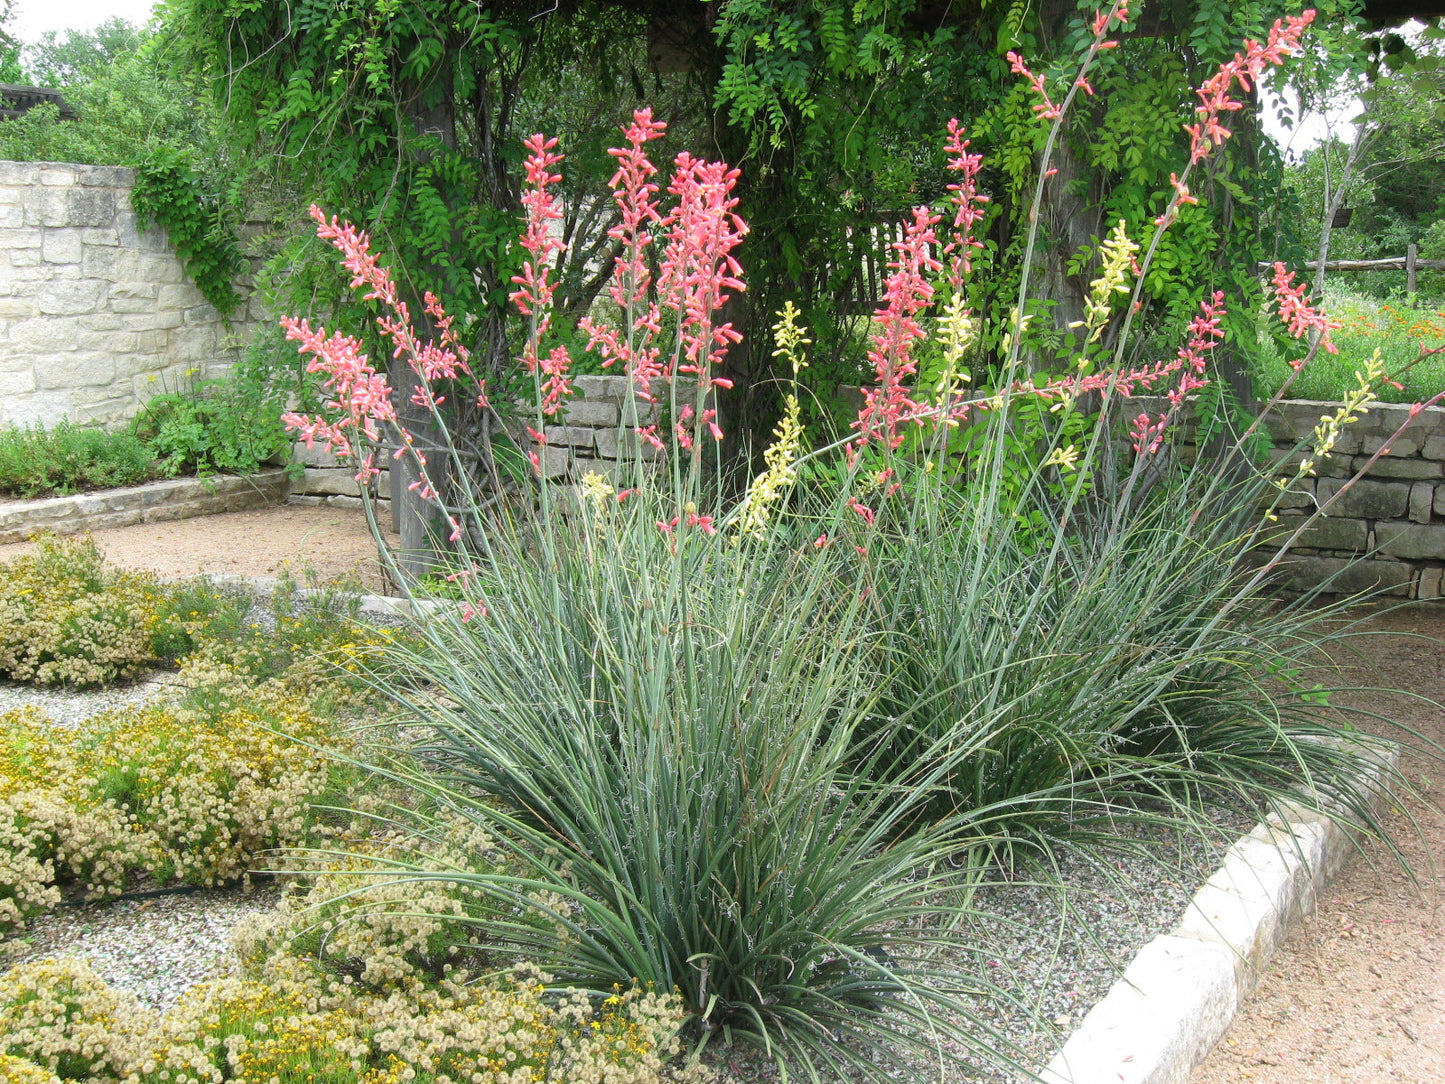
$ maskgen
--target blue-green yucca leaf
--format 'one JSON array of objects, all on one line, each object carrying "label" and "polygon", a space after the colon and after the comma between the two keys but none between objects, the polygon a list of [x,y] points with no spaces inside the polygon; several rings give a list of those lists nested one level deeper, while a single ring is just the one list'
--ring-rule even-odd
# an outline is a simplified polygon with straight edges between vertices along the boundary
[{"label": "blue-green yucca leaf", "polygon": [[603,991],[636,977],[681,991],[699,1037],[722,1032],[758,1043],[800,1066],[888,1055],[898,1070],[927,1064],[939,1033],[981,1057],[1007,1056],[1008,1044],[980,1025],[965,1032],[959,992],[987,989],[951,964],[965,948],[966,889],[977,849],[955,824],[936,824],[920,814],[931,780],[914,789],[882,784],[853,768],[879,744],[860,745],[859,723],[874,712],[878,648],[846,547],[789,549],[769,543],[674,542],[659,531],[640,506],[558,525],[558,544],[485,580],[485,618],[467,620],[447,611],[426,624],[427,649],[406,659],[429,694],[402,699],[434,737],[415,752],[439,801],[486,826],[531,874],[521,881],[483,872],[457,876],[487,892],[518,898],[544,884],[567,902],[551,915],[570,935],[557,942],[522,930],[506,930],[560,980]]}]

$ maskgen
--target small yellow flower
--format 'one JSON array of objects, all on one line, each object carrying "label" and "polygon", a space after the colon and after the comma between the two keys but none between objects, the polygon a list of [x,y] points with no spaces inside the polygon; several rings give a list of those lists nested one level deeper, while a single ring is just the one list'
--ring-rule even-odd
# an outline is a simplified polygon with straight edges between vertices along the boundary
[{"label": "small yellow flower", "polygon": [[785,303],[774,329],[778,346],[773,355],[784,357],[790,362],[793,375],[793,387],[785,398],[783,415],[774,430],[774,440],[764,452],[765,471],[753,480],[743,500],[737,527],[738,535],[762,536],[770,517],[770,507],[796,479],[794,464],[800,452],[804,433],[800,418],[801,408],[797,393],[797,377],[807,363],[802,349],[811,343],[803,326],[798,323],[799,312],[790,300]]},{"label": "small yellow flower", "polygon": [[1064,448],[1056,448],[1044,462],[1045,467],[1054,466],[1059,467],[1067,471],[1072,471],[1076,469],[1079,455],[1079,450],[1075,445],[1071,444]]}]

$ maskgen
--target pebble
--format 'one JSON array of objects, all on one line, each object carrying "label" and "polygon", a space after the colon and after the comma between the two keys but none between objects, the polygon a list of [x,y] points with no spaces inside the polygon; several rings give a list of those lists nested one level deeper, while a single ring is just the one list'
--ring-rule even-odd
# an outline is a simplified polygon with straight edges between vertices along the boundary
[{"label": "pebble", "polygon": [[281,898],[281,888],[271,885],[261,888],[215,889],[59,909],[32,920],[19,935],[0,943],[6,964],[63,955],[84,958],[113,987],[130,991],[149,1007],[164,1011],[195,983],[230,972],[235,965],[230,934],[245,916],[271,910]]},{"label": "pebble", "polygon": [[0,680],[0,713],[32,707],[40,710],[61,726],[77,726],[91,718],[108,711],[144,705],[175,693],[175,675],[168,672],[156,671],[135,682],[96,689],[79,689],[63,686],[39,687]]}]

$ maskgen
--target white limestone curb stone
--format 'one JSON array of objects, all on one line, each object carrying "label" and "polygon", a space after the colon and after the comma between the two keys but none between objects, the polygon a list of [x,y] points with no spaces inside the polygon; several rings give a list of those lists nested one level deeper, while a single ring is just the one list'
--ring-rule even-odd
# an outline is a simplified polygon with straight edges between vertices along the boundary
[{"label": "white limestone curb stone", "polygon": [[[1199,889],[1176,930],[1159,936],[1142,948],[1103,1000],[1094,1007],[1041,1075],[1045,1084],[1186,1084],[1192,1071],[1225,1032],[1244,998],[1252,991],[1290,928],[1313,909],[1320,890],[1341,868],[1354,842],[1353,831],[1339,821],[1296,807],[1261,824],[1229,848],[1221,868]],[[1397,751],[1366,765],[1364,782],[1376,813],[1389,801],[1388,778],[1399,762]]]}]

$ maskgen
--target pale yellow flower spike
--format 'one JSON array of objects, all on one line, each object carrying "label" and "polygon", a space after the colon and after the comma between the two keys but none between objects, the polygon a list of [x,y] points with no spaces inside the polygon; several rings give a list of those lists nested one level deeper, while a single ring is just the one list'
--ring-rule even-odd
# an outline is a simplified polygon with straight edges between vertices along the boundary
[{"label": "pale yellow flower spike", "polygon": [[936,403],[945,404],[961,395],[965,384],[971,382],[971,375],[961,366],[962,358],[973,343],[977,335],[978,321],[970,315],[964,298],[956,293],[947,303],[940,322],[940,341],[943,349],[944,365],[942,373],[933,390]]},{"label": "pale yellow flower spike", "polygon": [[1071,444],[1064,448],[1055,448],[1048,458],[1043,463],[1044,467],[1056,466],[1068,471],[1076,470],[1079,454],[1079,450],[1075,445]]},{"label": "pale yellow flower spike", "polygon": [[773,441],[764,453],[765,471],[753,480],[743,501],[737,525],[738,534],[760,537],[765,533],[771,514],[770,508],[796,480],[794,465],[801,449],[804,432],[800,419],[801,409],[797,393],[798,376],[807,363],[803,348],[811,344],[806,328],[798,323],[799,312],[790,300],[785,304],[773,329],[777,344],[772,356],[787,358],[792,371],[792,386],[784,401],[784,412],[773,432]]},{"label": "pale yellow flower spike", "polygon": [[580,486],[583,496],[591,500],[597,510],[601,510],[607,501],[615,495],[615,489],[602,474],[594,471],[587,471],[580,480]]},{"label": "pale yellow flower spike", "polygon": [[1330,454],[1345,426],[1352,424],[1367,412],[1367,405],[1374,397],[1375,388],[1387,377],[1380,349],[1376,348],[1365,364],[1364,371],[1354,373],[1358,385],[1345,395],[1341,407],[1332,415],[1323,415],[1314,430],[1314,443],[1311,455],[1304,458],[1296,470],[1296,477],[1313,474],[1317,462]]},{"label": "pale yellow flower spike", "polygon": [[1088,342],[1094,342],[1099,339],[1112,313],[1115,294],[1129,294],[1139,246],[1128,237],[1126,223],[1122,218],[1115,228],[1100,246],[1101,268],[1099,277],[1090,283],[1090,294],[1085,306],[1085,325],[1090,332]]}]

